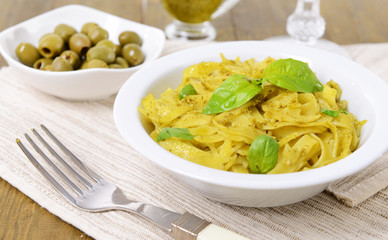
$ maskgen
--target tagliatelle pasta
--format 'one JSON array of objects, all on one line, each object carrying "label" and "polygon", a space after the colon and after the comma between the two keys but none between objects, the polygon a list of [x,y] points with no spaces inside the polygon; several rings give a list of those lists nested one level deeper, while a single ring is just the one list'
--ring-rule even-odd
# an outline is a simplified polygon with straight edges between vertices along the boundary
[{"label": "tagliatelle pasta", "polygon": [[[244,173],[249,173],[248,158],[249,147],[258,136],[264,134],[274,137],[279,144],[278,159],[276,165],[268,174],[296,172],[319,167],[329,164],[345,157],[355,150],[359,144],[361,128],[366,121],[358,121],[354,115],[345,111],[347,107],[347,102],[341,99],[341,88],[332,80],[324,85],[323,91],[314,93],[300,93],[278,87],[267,82],[263,86],[263,90],[255,97],[241,106],[231,110],[216,114],[206,115],[202,111],[215,90],[229,77],[235,74],[241,74],[251,78],[260,78],[265,68],[276,59],[269,57],[263,61],[259,62],[252,59],[245,61],[225,59],[222,55],[222,62],[202,62],[189,67],[184,71],[181,84],[174,90],[169,88],[161,94],[160,98],[155,98],[152,93],[143,99],[139,110],[154,128],[150,135],[155,141],[161,129],[168,127],[177,128],[186,128],[194,137],[191,141],[173,137],[158,142],[162,147],[176,155],[190,161],[206,166],[222,170]],[[193,86],[197,94],[187,96],[179,101],[179,92],[189,84]],[[323,113],[321,109],[328,109],[339,112],[338,116],[334,117]]]}]

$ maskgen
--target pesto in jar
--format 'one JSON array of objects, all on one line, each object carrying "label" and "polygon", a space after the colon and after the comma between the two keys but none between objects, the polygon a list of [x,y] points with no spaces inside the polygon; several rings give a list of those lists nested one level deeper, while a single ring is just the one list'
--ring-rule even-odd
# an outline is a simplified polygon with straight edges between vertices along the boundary
[{"label": "pesto in jar", "polygon": [[224,0],[162,0],[163,5],[168,12],[179,21],[187,23],[201,23],[207,21],[211,19],[211,15],[215,12],[223,1]]}]

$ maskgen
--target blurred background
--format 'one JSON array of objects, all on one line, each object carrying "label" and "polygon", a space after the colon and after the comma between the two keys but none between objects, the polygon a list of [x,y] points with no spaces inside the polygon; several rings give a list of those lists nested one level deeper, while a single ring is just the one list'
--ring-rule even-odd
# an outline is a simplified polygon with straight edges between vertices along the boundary
[{"label": "blurred background", "polygon": [[[388,42],[388,19],[386,15],[388,11],[388,0],[321,0],[321,14],[326,22],[326,30],[323,38],[333,41],[339,44],[369,43]],[[70,4],[80,4],[92,7],[124,18],[156,27],[163,30],[173,19],[166,11],[159,0],[42,0],[31,1],[27,0],[0,0],[0,31],[52,9]],[[211,21],[217,32],[216,41],[247,40],[262,40],[270,37],[287,34],[286,27],[287,18],[295,9],[297,0],[240,0],[232,9],[221,16]],[[6,65],[4,59],[0,56],[0,66]]]}]

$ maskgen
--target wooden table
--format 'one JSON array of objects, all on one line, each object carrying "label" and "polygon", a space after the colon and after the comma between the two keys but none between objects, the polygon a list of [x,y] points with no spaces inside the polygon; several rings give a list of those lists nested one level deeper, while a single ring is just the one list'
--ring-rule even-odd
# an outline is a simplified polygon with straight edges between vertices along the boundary
[{"label": "wooden table", "polygon": [[[22,193],[0,178],[0,239],[92,239],[83,233],[42,208]],[[326,20],[326,30],[324,38],[334,41],[340,44],[369,43],[388,42],[388,19],[386,15],[388,11],[388,1],[384,0],[322,0],[321,5],[321,14]],[[163,29],[172,19],[164,10],[158,0],[78,0],[16,0],[12,1],[6,0],[0,0],[0,31],[52,9],[69,4],[83,4],[125,18]],[[218,32],[217,41],[243,40],[259,40],[274,36],[287,34],[285,26],[287,18],[293,11],[297,0],[241,0],[230,12],[212,21]],[[8,65],[0,55],[0,67]]]}]

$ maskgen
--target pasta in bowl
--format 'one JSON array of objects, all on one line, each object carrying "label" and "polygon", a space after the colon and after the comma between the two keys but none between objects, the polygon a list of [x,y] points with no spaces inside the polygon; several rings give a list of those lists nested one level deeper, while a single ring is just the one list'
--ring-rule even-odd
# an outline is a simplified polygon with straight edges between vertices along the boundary
[{"label": "pasta in bowl", "polygon": [[[185,185],[209,198],[225,203],[243,206],[258,207],[278,206],[298,202],[320,193],[332,182],[355,173],[368,166],[386,151],[388,143],[384,140],[388,127],[388,115],[385,105],[388,101],[387,86],[381,79],[363,67],[345,58],[320,50],[284,44],[255,41],[242,41],[211,44],[170,54],[148,65],[131,76],[118,93],[114,106],[114,121],[120,133],[132,148],[145,157],[143,161],[158,172],[160,168],[171,173],[173,180]],[[198,96],[190,94],[191,90],[186,88],[179,101],[179,95],[189,82],[182,83],[182,78],[187,68],[201,63],[220,62],[220,53],[224,55],[226,62],[235,60],[239,57],[241,63],[254,60],[255,64],[264,64],[263,68],[274,60],[285,59],[293,59],[307,64],[322,85],[323,91],[298,93],[296,98],[294,91],[282,88],[275,91],[284,95],[280,101],[261,101],[259,96],[268,93],[272,83],[257,75],[246,72],[237,72],[237,78],[248,78],[248,83],[262,81],[258,86],[263,89],[257,94],[257,88],[253,86],[252,98],[239,106],[226,104],[235,108],[223,112],[202,114],[205,120],[202,129],[187,125],[154,125],[139,111],[148,95],[152,93],[156,100],[164,97],[166,89],[171,88],[168,92],[175,91],[174,96],[178,98],[179,102],[192,101]],[[341,159],[331,159],[329,164],[321,162],[322,166],[314,168],[314,164],[319,163],[319,156],[311,157],[303,167],[296,172],[277,174],[252,174],[240,173],[250,171],[245,155],[249,154],[249,147],[261,131],[278,142],[280,151],[286,149],[287,143],[292,150],[299,138],[291,135],[296,132],[301,133],[289,127],[283,132],[271,128],[269,124],[255,122],[255,129],[245,130],[241,123],[254,125],[250,119],[254,113],[253,105],[261,104],[258,111],[265,121],[266,116],[262,108],[267,107],[266,114],[272,114],[271,118],[275,119],[273,125],[277,124],[275,117],[282,118],[302,115],[305,121],[315,117],[338,122],[342,118],[349,122],[353,122],[353,127],[348,130],[340,129],[337,135],[332,128],[325,136],[323,127],[313,126],[304,135],[308,138],[306,142],[316,146],[316,142],[310,141],[310,137],[318,141],[320,146],[335,146],[334,142],[326,136],[340,136],[348,134],[360,137],[346,143],[337,141],[337,156],[341,156],[343,146],[348,145],[351,154]],[[212,136],[214,121],[226,130],[231,126],[230,119],[234,119],[233,126],[238,133],[228,133],[242,140],[240,144],[247,144],[239,148],[225,144],[223,152],[238,152],[240,156],[234,160],[221,163],[226,168],[221,170],[216,167],[208,167],[175,155],[159,145],[172,140],[179,140],[175,137],[156,139],[163,128],[187,128],[190,134],[194,136],[193,140],[184,140],[189,143],[214,137],[213,142],[220,136]],[[317,101],[318,105],[307,104],[313,98],[322,97],[326,87],[328,92],[336,92],[335,102],[336,106]],[[208,101],[219,84],[215,84],[213,91],[209,92],[207,97],[197,111],[203,111]],[[293,108],[291,114],[280,107],[288,101],[290,106],[297,104],[301,109]],[[218,144],[200,150],[222,153]],[[194,82],[191,82],[195,91],[201,92]],[[226,116],[232,113],[237,113],[231,118]],[[326,115],[326,113],[339,115],[338,117]],[[247,114],[236,115],[240,110]],[[209,134],[201,136],[200,131]],[[277,166],[267,172],[275,171]],[[313,89],[318,86],[309,84]],[[233,168],[236,172],[226,171]],[[198,121],[188,120],[192,124]],[[180,118],[184,122],[184,114]],[[244,98],[238,98],[240,103]],[[278,104],[278,109],[272,106]],[[166,113],[165,120],[169,117]],[[268,60],[270,55],[273,59]]]},{"label": "pasta in bowl", "polygon": [[[139,110],[155,129],[149,135],[169,152],[188,160],[211,168],[242,173],[288,173],[321,167],[346,157],[357,148],[360,137],[361,127],[366,121],[358,121],[354,115],[346,111],[347,102],[341,99],[341,87],[332,80],[318,88],[315,93],[294,91],[277,86],[269,82],[261,83],[261,87],[249,82],[253,79],[260,79],[269,65],[273,68],[274,64],[293,65],[293,69],[306,65],[290,58],[281,62],[269,57],[260,62],[250,59],[243,62],[238,58],[231,61],[222,56],[222,62],[202,62],[184,69],[182,83],[175,90],[168,88],[157,100],[151,92],[143,99]],[[236,104],[240,99],[247,100],[240,106],[230,109],[224,106],[220,113],[216,110],[214,114],[205,114],[206,110],[211,108],[216,109],[221,105]],[[249,93],[256,87],[262,91],[249,100]],[[274,137],[274,141],[261,135]],[[298,82],[307,81],[298,77]],[[169,135],[159,141],[162,135]],[[278,79],[285,76],[284,72]]]}]

